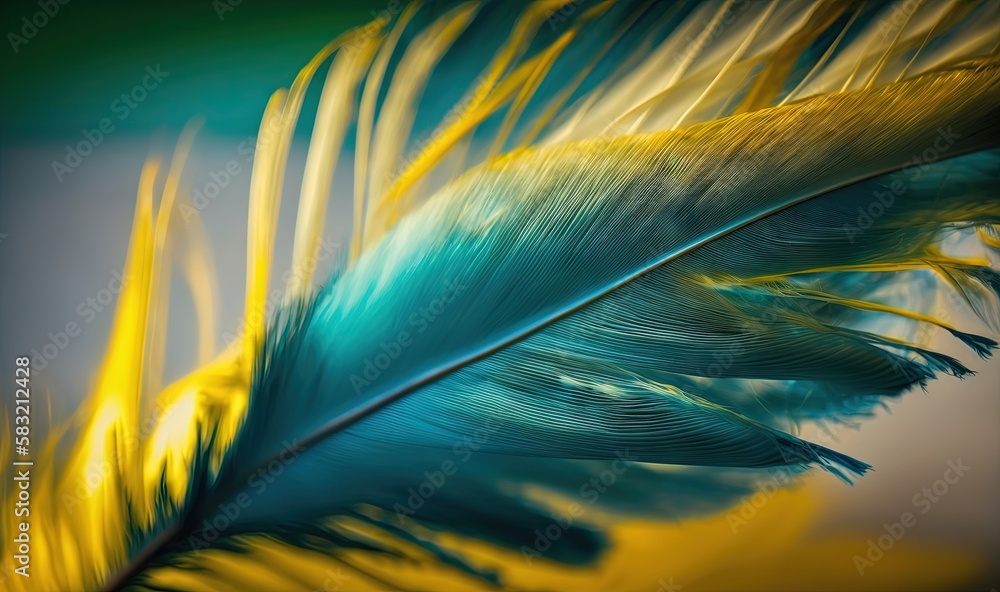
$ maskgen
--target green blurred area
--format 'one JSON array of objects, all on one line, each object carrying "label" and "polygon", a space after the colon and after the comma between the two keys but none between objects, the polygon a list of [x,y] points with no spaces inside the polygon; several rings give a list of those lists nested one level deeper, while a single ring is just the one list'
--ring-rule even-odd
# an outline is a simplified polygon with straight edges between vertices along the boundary
[{"label": "green blurred area", "polygon": [[[206,130],[222,134],[254,133],[269,95],[277,88],[288,86],[300,68],[323,45],[348,28],[363,24],[387,8],[386,0],[317,1],[211,0],[148,3],[99,0],[58,0],[4,1],[1,11],[0,26],[5,38],[0,54],[3,91],[0,97],[0,130],[4,143],[78,136],[84,128],[96,128],[103,117],[112,117],[118,129],[134,133],[179,129],[193,116],[204,116]],[[122,94],[130,94],[136,85],[141,85],[149,67],[168,75],[132,108],[122,101]],[[308,124],[312,109],[303,109],[303,122]]]}]

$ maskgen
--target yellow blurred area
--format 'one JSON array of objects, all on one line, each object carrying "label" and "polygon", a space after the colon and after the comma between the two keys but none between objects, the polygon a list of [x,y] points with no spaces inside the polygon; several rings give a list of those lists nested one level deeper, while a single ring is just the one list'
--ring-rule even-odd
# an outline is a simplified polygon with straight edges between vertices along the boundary
[{"label": "yellow blurred area", "polygon": [[[547,590],[679,592],[692,590],[773,591],[876,590],[953,590],[984,576],[989,558],[929,544],[905,535],[860,573],[855,558],[867,555],[869,534],[817,529],[817,520],[828,500],[813,483],[827,477],[819,474],[793,489],[776,492],[714,516],[677,523],[630,521],[609,525],[610,549],[595,566],[571,567],[539,557],[526,560],[524,554],[449,535],[433,537],[440,545],[459,552],[475,567],[500,573],[506,590]],[[457,570],[434,563],[429,553],[409,544],[398,546],[410,558],[402,560],[353,551],[343,556],[350,564],[316,553],[258,540],[248,542],[256,561],[238,561],[229,553],[205,552],[205,565],[226,578],[210,578],[214,590],[266,590],[305,589],[343,592],[395,590],[477,591],[497,589]],[[154,571],[155,583],[181,589],[206,583],[205,576],[172,568]]]}]

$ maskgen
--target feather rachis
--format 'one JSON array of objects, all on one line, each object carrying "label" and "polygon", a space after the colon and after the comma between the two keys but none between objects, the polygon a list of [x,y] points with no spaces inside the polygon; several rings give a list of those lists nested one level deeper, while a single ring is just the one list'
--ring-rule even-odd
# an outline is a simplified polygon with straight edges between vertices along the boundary
[{"label": "feather rachis", "polygon": [[[924,271],[942,278],[987,322],[996,319],[997,276],[990,258],[959,257],[933,251],[947,233],[968,231],[995,248],[998,213],[985,166],[997,166],[997,107],[997,63],[926,44],[942,21],[920,14],[888,43],[851,43],[849,85],[868,89],[799,99],[794,90],[778,109],[761,99],[727,100],[718,113],[740,104],[736,117],[704,122],[748,62],[775,66],[765,94],[774,95],[789,70],[743,39],[719,48],[705,35],[671,88],[655,90],[658,113],[642,111],[636,135],[594,138],[512,150],[448,181],[425,202],[419,183],[513,96],[520,97],[504,119],[503,135],[528,118],[537,78],[552,78],[548,62],[518,62],[550,5],[534,5],[461,115],[406,174],[407,190],[390,196],[400,211],[376,223],[364,241],[356,228],[355,264],[314,296],[301,286],[271,325],[253,324],[250,338],[163,393],[181,415],[163,419],[154,440],[162,444],[184,433],[198,437],[145,451],[143,491],[130,502],[141,519],[128,526],[123,553],[101,555],[73,575],[107,585],[167,583],[166,564],[203,565],[211,572],[237,569],[234,552],[281,558],[282,548],[336,558],[359,578],[370,577],[346,556],[353,549],[399,557],[418,551],[486,582],[496,578],[428,537],[425,527],[481,536],[498,545],[517,548],[517,532],[444,492],[404,525],[389,511],[415,467],[431,467],[454,440],[486,429],[482,466],[467,469],[488,490],[497,478],[494,467],[510,481],[488,498],[495,513],[529,530],[547,518],[512,483],[579,484],[575,467],[625,450],[647,461],[729,466],[822,465],[837,474],[864,472],[866,464],[790,435],[797,422],[856,417],[941,373],[968,374],[962,363],[885,329],[879,314],[946,329],[984,356],[995,344],[992,339],[959,330],[916,299],[890,299],[875,287],[903,285]],[[265,293],[273,234],[266,214],[275,210],[286,154],[279,145],[262,147],[249,249],[248,316]],[[308,444],[278,483],[206,550],[193,553],[191,540],[244,485],[247,476],[285,452],[288,442]],[[742,21],[786,34],[784,48],[831,25],[818,4],[764,14],[753,8]],[[416,332],[409,313],[446,299],[446,307],[391,364],[360,389],[350,380],[404,330]],[[861,234],[844,233],[852,209],[895,181],[905,181],[909,193]],[[606,542],[582,523],[563,541],[578,553],[551,552],[559,561],[588,561]],[[943,130],[955,139],[936,162],[918,164],[942,195],[909,176],[915,146],[933,145]],[[289,139],[297,112],[296,101],[279,94],[274,104]],[[296,230],[297,260],[317,235],[316,219]],[[687,113],[692,125],[672,132],[653,131],[672,114]],[[275,568],[261,565],[243,574],[245,586],[259,586]],[[513,455],[542,463],[544,478],[501,459]],[[585,108],[565,128],[570,138],[593,125]],[[842,85],[844,76],[819,64],[817,81]],[[314,191],[299,214],[323,209],[325,197]],[[607,84],[609,104],[639,99]],[[898,64],[899,48],[919,46],[918,55]],[[227,585],[218,574],[204,573],[200,584]],[[617,9],[609,3],[588,14],[597,20]],[[365,207],[374,213],[385,193],[376,190]],[[872,22],[854,6],[843,20]],[[292,88],[302,94],[316,60]],[[197,586],[193,571],[181,569],[178,581]],[[123,477],[113,474],[102,488],[123,487]],[[364,473],[361,461],[379,465],[378,474]],[[687,95],[704,97],[704,106],[682,102]],[[654,473],[637,462],[630,474]],[[362,473],[372,478],[366,486],[351,480]],[[307,482],[328,495],[309,496]],[[712,352],[733,358],[720,366]],[[712,64],[739,64],[718,73]],[[376,110],[378,82],[369,95]],[[290,392],[297,408],[284,408]],[[681,7],[677,19],[694,19]]]}]

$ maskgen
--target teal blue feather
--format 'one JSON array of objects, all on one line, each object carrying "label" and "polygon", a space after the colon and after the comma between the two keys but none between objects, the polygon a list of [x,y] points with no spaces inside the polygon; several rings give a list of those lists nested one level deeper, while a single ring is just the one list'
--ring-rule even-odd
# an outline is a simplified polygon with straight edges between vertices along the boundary
[{"label": "teal blue feather", "polygon": [[[225,536],[259,532],[303,546],[340,549],[343,536],[320,525],[328,516],[357,515],[395,535],[419,542],[446,562],[487,579],[494,578],[394,521],[400,512],[433,529],[470,533],[515,549],[549,519],[547,509],[522,494],[525,483],[547,483],[557,495],[572,494],[581,461],[611,461],[624,455],[632,462],[753,469],[818,465],[846,479],[866,472],[867,464],[782,431],[796,419],[790,407],[810,397],[806,418],[859,414],[881,397],[897,395],[943,371],[965,374],[959,362],[856,326],[857,310],[804,297],[816,281],[835,293],[839,274],[747,285],[719,280],[802,272],[825,266],[900,261],[957,227],[997,223],[995,173],[998,138],[996,65],[980,65],[945,75],[906,82],[892,92],[852,93],[696,126],[682,132],[593,141],[514,153],[467,174],[404,220],[350,269],[308,302],[283,310],[270,330],[256,373],[245,424],[217,474],[187,501],[186,518],[155,561],[190,551],[190,535],[237,495],[255,489],[247,477],[295,448],[294,462],[280,463],[282,477],[253,494],[255,502],[231,520]],[[901,201],[853,240],[844,229],[875,189],[902,179],[913,147],[932,143],[944,125],[954,128],[953,158],[931,166]],[[489,434],[476,449],[477,461],[433,501],[407,507],[410,487],[480,429]],[[569,562],[587,560],[604,545],[598,530],[574,529],[552,557]],[[744,380],[768,381],[771,409],[786,404],[779,419],[755,414],[750,394],[732,389]],[[512,456],[541,457],[545,473],[520,477],[496,470]],[[939,109],[913,112],[906,109],[940,95],[942,85],[957,88]],[[984,356],[995,343],[988,338],[955,333]],[[978,285],[997,287],[984,270],[954,269]],[[872,293],[863,283],[845,278],[842,289],[856,298]],[[734,490],[722,490],[706,503],[711,508],[733,499]],[[362,503],[389,513],[382,520],[356,509]],[[656,489],[632,490],[636,499],[656,498]],[[677,494],[677,508],[705,490]],[[717,353],[740,351],[721,365]],[[668,484],[674,474],[652,480]]]}]

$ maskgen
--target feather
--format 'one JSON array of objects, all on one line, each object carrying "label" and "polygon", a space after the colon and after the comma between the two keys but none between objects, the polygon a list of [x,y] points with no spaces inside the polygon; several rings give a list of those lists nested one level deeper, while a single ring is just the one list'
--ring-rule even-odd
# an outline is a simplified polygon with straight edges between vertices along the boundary
[{"label": "feather", "polygon": [[[306,586],[281,559],[291,552],[335,560],[381,587],[400,587],[357,557],[430,557],[484,585],[505,585],[501,573],[473,562],[441,539],[443,532],[531,555],[530,537],[551,523],[552,499],[572,499],[593,474],[629,475],[599,496],[603,513],[687,517],[711,515],[753,491],[760,469],[778,469],[794,476],[816,465],[849,482],[872,467],[859,460],[794,435],[801,421],[848,421],[942,373],[967,377],[963,362],[930,349],[912,330],[913,324],[940,327],[985,359],[997,342],[949,324],[926,294],[951,294],[994,330],[1000,326],[1000,278],[995,263],[1000,206],[995,190],[1000,164],[1000,64],[975,34],[964,45],[928,44],[928,38],[981,29],[973,17],[997,17],[995,7],[924,11],[887,40],[872,34],[877,12],[840,1],[744,7],[731,41],[687,36],[701,23],[728,20],[733,3],[664,7],[633,3],[592,5],[547,40],[539,26],[566,2],[539,2],[512,16],[513,31],[462,102],[415,158],[400,165],[435,67],[502,11],[497,5],[461,5],[424,24],[420,8],[408,8],[387,33],[382,19],[329,45],[268,105],[261,128],[278,127],[277,137],[258,146],[251,191],[246,339],[158,395],[162,410],[150,443],[131,451],[121,446],[138,424],[141,360],[112,361],[135,345],[112,343],[107,368],[137,367],[123,387],[99,387],[80,439],[116,461],[84,513],[64,518],[62,553],[78,557],[56,582],[116,590]],[[308,291],[311,270],[285,292],[286,301],[267,325],[262,315],[285,161],[305,89],[320,63],[337,50],[320,105],[301,196],[293,266],[304,269],[319,239],[330,179],[359,88],[352,259],[319,290]],[[154,232],[167,232],[170,203],[151,224],[154,164],[144,173],[129,259],[144,282],[130,285],[116,317],[141,326],[115,332],[145,342],[145,320],[159,271],[151,262]],[[589,516],[564,532],[545,557],[569,564],[590,563],[610,544],[597,516]],[[586,28],[612,32],[625,48],[577,46]],[[585,57],[591,73],[562,86],[560,69]],[[69,480],[47,486],[52,516],[70,516],[56,502]],[[952,236],[979,253],[962,256],[941,246]],[[103,540],[90,550],[79,538],[87,529]],[[86,474],[88,461],[77,451],[72,475]],[[391,83],[380,103],[379,87],[392,63]],[[860,26],[865,32],[844,43],[843,31]],[[682,59],[668,67],[668,58],[689,41]],[[650,83],[643,72],[672,71]],[[642,39],[656,47],[645,59]]]}]

